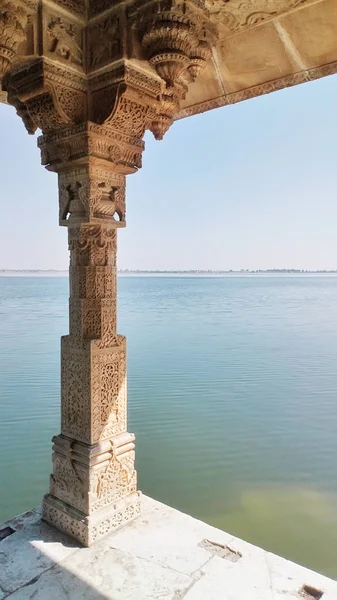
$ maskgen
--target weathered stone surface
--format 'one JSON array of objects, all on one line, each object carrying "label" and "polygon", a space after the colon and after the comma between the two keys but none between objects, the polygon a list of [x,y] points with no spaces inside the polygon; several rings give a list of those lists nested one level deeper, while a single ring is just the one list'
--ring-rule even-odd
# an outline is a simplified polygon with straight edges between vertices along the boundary
[{"label": "weathered stone surface", "polygon": [[[74,540],[52,528],[41,520],[41,513],[37,511],[30,511],[6,522],[6,526],[10,526],[15,532],[0,542],[0,588],[8,593],[14,591],[23,586],[46,570],[53,566],[57,561],[61,561],[79,547]],[[5,526],[1,525],[0,530]]]},{"label": "weathered stone surface", "polygon": [[[309,586],[323,593],[322,600],[335,600],[337,596],[337,582],[278,557],[151,499],[145,497],[142,516],[115,534],[102,539],[89,548],[80,548],[67,536],[62,536],[47,524],[39,525],[39,519],[36,513],[21,517],[11,522],[17,532],[7,539],[7,549],[2,560],[3,574],[0,584],[13,592],[4,595],[12,600],[65,600],[71,598],[90,600],[207,600],[299,600],[304,585]],[[232,561],[226,552],[223,559],[201,546],[204,539],[209,541],[208,547],[219,545],[237,552],[241,555],[238,560]],[[10,553],[9,541],[12,537]]]},{"label": "weathered stone surface", "polygon": [[[137,523],[137,527],[134,531],[132,536],[125,536],[122,529],[113,536],[113,547],[129,553],[134,553],[138,556],[191,576],[194,573],[212,557],[209,553],[198,545],[200,541],[211,534],[220,544],[229,544],[233,537],[228,534],[164,505],[145,497],[143,503],[143,514]],[[180,540],[180,550],[177,555],[177,529],[181,527],[182,533]]]},{"label": "weathered stone surface", "polygon": [[115,550],[100,551],[99,561],[96,554],[80,557],[77,564],[75,559],[71,566],[72,570],[56,567],[43,574],[38,582],[32,584],[26,589],[22,589],[10,596],[10,600],[67,600],[71,598],[85,600],[105,600],[109,599],[118,600],[151,600],[155,598],[159,600],[172,600],[172,598],[182,598],[185,592],[191,583],[188,577],[170,570],[164,569],[159,566],[134,556]]}]

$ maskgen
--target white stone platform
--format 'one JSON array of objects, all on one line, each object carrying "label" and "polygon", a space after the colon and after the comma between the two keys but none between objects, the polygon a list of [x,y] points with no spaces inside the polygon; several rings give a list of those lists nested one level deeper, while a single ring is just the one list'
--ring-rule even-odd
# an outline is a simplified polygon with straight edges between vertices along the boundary
[{"label": "white stone platform", "polygon": [[307,599],[337,600],[337,582],[264,551],[215,528],[151,499],[143,497],[143,514],[137,520],[89,548],[81,548],[71,539],[42,522],[39,511],[31,511],[7,522],[0,527],[0,536],[9,535],[0,541],[0,599],[25,600],[178,600],[283,600]]}]

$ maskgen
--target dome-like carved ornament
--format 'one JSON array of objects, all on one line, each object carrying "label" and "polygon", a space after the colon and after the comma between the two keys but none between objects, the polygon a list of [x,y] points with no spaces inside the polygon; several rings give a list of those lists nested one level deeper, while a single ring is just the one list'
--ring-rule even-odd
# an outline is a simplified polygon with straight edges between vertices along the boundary
[{"label": "dome-like carved ornament", "polygon": [[202,3],[192,0],[179,4],[169,0],[161,11],[160,6],[154,7],[153,2],[149,8],[140,9],[139,22],[140,38],[148,60],[165,84],[165,89],[161,98],[161,108],[152,123],[150,128],[157,139],[161,139],[172,123],[176,114],[179,113],[181,100],[185,97],[188,90],[188,86],[196,80],[205,67],[211,55],[211,44],[214,39],[214,31],[210,25],[208,11]]}]

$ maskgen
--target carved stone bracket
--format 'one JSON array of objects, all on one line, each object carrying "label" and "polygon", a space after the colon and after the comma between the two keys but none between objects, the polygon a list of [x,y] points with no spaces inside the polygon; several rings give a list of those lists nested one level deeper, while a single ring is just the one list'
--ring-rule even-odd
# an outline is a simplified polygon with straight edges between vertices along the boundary
[{"label": "carved stone bracket", "polygon": [[150,128],[157,140],[162,138],[172,123],[175,115],[179,113],[181,100],[185,98],[190,83],[195,81],[205,67],[211,54],[211,44],[216,40],[216,33],[210,22],[210,14],[203,3],[193,0],[189,0],[179,3],[174,0],[168,0],[161,5],[154,1],[146,4],[139,3],[130,9],[130,15],[133,19],[150,64],[165,83],[165,89],[162,94],[160,109],[151,124]]},{"label": "carved stone bracket", "polygon": [[8,94],[8,102],[12,104],[17,108],[18,112],[24,110],[27,121],[28,119],[30,133],[38,128],[45,133],[57,130],[70,124],[83,122],[86,118],[87,108],[86,80],[81,76],[61,68],[42,59],[36,59],[26,65],[18,67],[5,77],[3,85]]},{"label": "carved stone bracket", "polygon": [[108,124],[111,128],[141,139],[146,129],[150,129],[157,139],[161,139],[179,112],[181,103],[191,83],[197,79],[210,57],[212,44],[216,41],[216,31],[210,20],[210,15],[202,0],[165,0],[165,2],[137,0],[132,4],[102,2],[80,7],[81,0],[58,2],[40,0],[20,1],[0,0],[0,79],[3,91],[7,92],[9,103],[15,106],[30,134],[39,128],[44,133],[51,133],[72,125],[90,121],[99,125]]}]

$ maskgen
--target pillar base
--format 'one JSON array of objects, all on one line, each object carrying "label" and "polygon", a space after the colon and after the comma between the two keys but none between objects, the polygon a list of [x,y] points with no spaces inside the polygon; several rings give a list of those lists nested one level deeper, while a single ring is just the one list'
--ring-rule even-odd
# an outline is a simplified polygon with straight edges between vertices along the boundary
[{"label": "pillar base", "polygon": [[42,519],[76,539],[83,545],[88,547],[97,541],[110,534],[117,529],[136,518],[141,513],[141,492],[135,492],[118,501],[114,504],[104,508],[88,516],[64,502],[49,494],[44,496],[42,506]]}]

